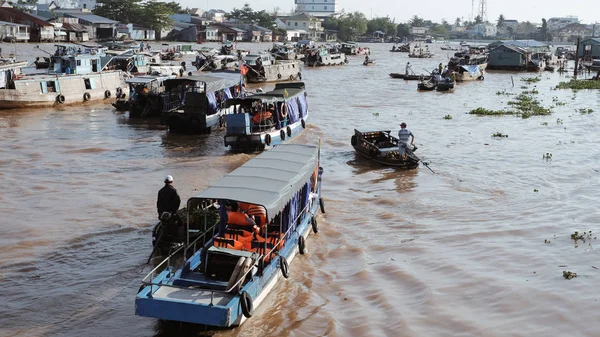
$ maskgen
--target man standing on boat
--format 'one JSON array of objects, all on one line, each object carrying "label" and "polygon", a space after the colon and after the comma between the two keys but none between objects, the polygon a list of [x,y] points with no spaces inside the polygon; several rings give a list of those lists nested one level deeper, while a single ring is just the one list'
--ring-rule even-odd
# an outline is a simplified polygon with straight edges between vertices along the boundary
[{"label": "man standing on boat", "polygon": [[167,212],[171,214],[170,218],[176,222],[181,223],[181,220],[177,213],[181,202],[180,196],[178,195],[177,191],[173,186],[173,178],[171,175],[167,175],[164,180],[165,186],[159,190],[158,194],[157,203],[158,217],[161,221],[163,213]]},{"label": "man standing on boat", "polygon": [[[398,133],[398,141],[399,151],[402,156],[406,153],[406,149],[413,146],[414,140],[414,136],[410,130],[406,129],[407,123],[403,122],[400,124],[401,128]],[[410,145],[408,144],[409,140],[409,138],[411,138]]]},{"label": "man standing on boat", "polygon": [[405,75],[409,75],[409,70],[413,71],[412,70],[411,67],[410,62],[407,62],[405,70]]}]

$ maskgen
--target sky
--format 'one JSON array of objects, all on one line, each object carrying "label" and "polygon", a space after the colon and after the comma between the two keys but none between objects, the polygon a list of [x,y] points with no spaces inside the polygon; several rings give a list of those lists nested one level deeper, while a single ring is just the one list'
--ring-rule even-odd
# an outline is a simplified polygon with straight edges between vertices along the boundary
[{"label": "sky", "polygon": [[[359,11],[363,12],[368,18],[388,15],[398,23],[408,21],[414,14],[428,20],[439,22],[444,19],[452,23],[459,17],[465,20],[470,20],[472,4],[471,0],[457,0],[453,1],[441,0],[337,0],[340,8],[343,8],[346,12]],[[551,0],[542,1],[504,0],[487,0],[487,17],[489,22],[496,22],[500,14],[504,15],[506,19],[514,19],[520,21],[528,21],[540,23],[542,18],[577,16],[581,22],[586,23],[600,22],[600,0],[571,0],[567,1]],[[226,11],[243,7],[244,3],[249,3],[254,10],[265,10],[270,11],[278,6],[282,11],[287,12],[294,8],[294,0],[218,0],[180,0],[183,7],[199,7],[203,9],[222,9]],[[475,0],[476,11],[480,0]]]}]

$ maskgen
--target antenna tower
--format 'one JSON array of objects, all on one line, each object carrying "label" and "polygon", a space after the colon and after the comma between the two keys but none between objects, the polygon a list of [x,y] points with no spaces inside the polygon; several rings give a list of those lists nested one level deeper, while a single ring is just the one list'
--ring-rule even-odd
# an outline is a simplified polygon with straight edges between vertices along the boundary
[{"label": "antenna tower", "polygon": [[474,19],[474,12],[475,0],[472,0],[472,4],[471,13],[469,19],[469,21],[473,21]]},{"label": "antenna tower", "polygon": [[483,22],[486,22],[487,20],[487,5],[486,0],[480,0],[478,14]]}]

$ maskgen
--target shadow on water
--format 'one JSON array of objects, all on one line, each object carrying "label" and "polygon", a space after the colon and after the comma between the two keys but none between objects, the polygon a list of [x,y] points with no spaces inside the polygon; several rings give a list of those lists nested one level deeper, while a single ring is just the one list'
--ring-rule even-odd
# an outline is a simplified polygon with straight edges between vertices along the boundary
[{"label": "shadow on water", "polygon": [[157,320],[154,326],[154,337],[167,337],[174,336],[185,337],[208,336],[213,336],[222,331],[228,331],[229,329],[210,326],[179,322],[162,320]]}]

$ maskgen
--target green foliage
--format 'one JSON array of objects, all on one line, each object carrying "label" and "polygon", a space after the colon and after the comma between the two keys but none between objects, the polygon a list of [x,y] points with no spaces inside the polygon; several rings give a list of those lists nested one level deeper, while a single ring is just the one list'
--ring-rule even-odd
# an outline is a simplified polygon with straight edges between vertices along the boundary
[{"label": "green foliage", "polygon": [[453,118],[449,113],[448,115],[444,116],[443,119],[450,120]]},{"label": "green foliage", "polygon": [[410,28],[408,24],[404,23],[397,25],[397,36],[402,37],[409,37],[410,35]]},{"label": "green foliage", "polygon": [[573,79],[568,82],[560,82],[556,87],[556,89],[572,89],[576,90],[587,89],[600,89],[600,81],[592,80],[577,80]]},{"label": "green foliage", "polygon": [[165,3],[166,6],[170,8],[172,13],[179,14],[185,14],[189,13],[189,8],[182,8],[180,4],[178,2],[173,1]]},{"label": "green foliage", "polygon": [[166,3],[155,0],[150,0],[142,5],[142,11],[144,14],[143,22],[137,21],[138,24],[148,26],[153,29],[159,31],[170,26],[172,21],[169,15],[173,13],[172,8]]},{"label": "green foliage", "polygon": [[124,23],[129,23],[136,22],[141,16],[141,0],[98,0],[97,2],[98,6],[92,11],[94,14]]},{"label": "green foliage", "polygon": [[505,18],[503,14],[500,14],[497,20],[497,27],[501,27],[503,26],[505,22]]},{"label": "green foliage", "polygon": [[367,33],[372,33],[376,31],[381,31],[385,32],[387,36],[396,36],[397,32],[397,26],[394,22],[394,20],[390,19],[388,15],[385,17],[380,17],[372,19],[367,22]]},{"label": "green foliage", "polygon": [[364,35],[367,31],[367,25],[368,21],[364,14],[360,12],[356,11],[356,12],[344,14],[337,18],[330,18],[324,26],[324,28],[329,29],[336,30],[339,39],[347,41],[350,40],[355,40],[357,36]]},{"label": "green foliage", "polygon": [[422,27],[426,24],[425,23],[424,19],[416,15],[415,15],[410,19],[409,23],[411,27]]},{"label": "green foliage", "polygon": [[477,24],[483,23],[483,20],[481,16],[479,15],[477,15],[474,20],[474,23]]},{"label": "green foliage", "polygon": [[235,7],[231,12],[226,14],[227,19],[236,19],[238,22],[247,24],[254,23],[260,26],[271,29],[275,23],[274,21],[274,17],[265,10],[255,11],[250,7],[249,3],[245,3],[243,8],[239,9]]},{"label": "green foliage", "polygon": [[526,78],[521,78],[521,81],[526,82],[528,84],[535,83],[541,81],[541,77],[524,77]]},{"label": "green foliage", "polygon": [[494,110],[486,109],[481,107],[477,107],[479,108],[474,109],[469,112],[469,114],[478,115],[486,115],[490,116],[499,115],[511,115],[515,114],[515,112],[506,110]]},{"label": "green foliage", "polygon": [[578,110],[580,114],[590,114],[594,112],[594,110],[590,108],[586,109],[587,108],[581,108]]}]

